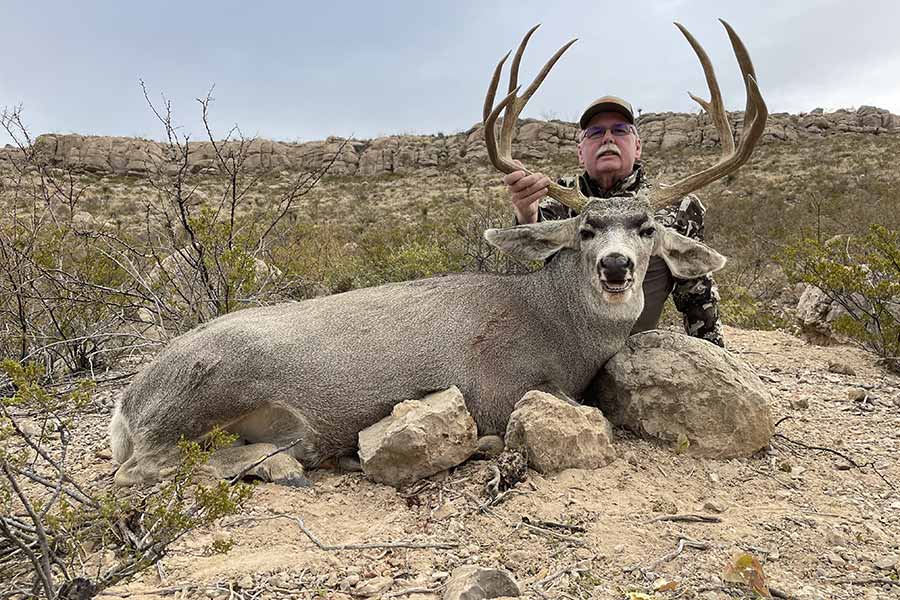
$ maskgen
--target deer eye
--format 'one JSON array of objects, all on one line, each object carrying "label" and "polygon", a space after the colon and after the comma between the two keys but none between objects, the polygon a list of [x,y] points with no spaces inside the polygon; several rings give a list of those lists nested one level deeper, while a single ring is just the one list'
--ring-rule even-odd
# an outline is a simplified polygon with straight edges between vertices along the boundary
[{"label": "deer eye", "polygon": [[655,230],[656,231],[654,227],[649,227],[644,229],[640,230],[639,234],[643,237],[647,237],[647,238],[651,237],[655,234]]},{"label": "deer eye", "polygon": [[594,238],[595,234],[592,230],[583,229],[579,231],[580,238],[583,242]]}]

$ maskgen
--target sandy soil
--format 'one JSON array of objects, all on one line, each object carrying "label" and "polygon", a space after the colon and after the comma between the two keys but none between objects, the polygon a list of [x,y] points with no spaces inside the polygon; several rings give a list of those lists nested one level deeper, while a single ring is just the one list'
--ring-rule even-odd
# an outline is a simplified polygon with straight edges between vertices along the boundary
[{"label": "sandy soil", "polygon": [[[313,489],[295,489],[259,483],[247,511],[185,538],[162,563],[162,569],[104,594],[101,598],[353,598],[363,596],[420,600],[440,598],[445,577],[456,567],[468,563],[510,570],[527,598],[627,598],[630,591],[661,599],[688,598],[717,599],[754,597],[747,587],[722,582],[723,569],[736,551],[747,551],[759,559],[769,583],[783,597],[806,599],[859,598],[900,598],[898,578],[900,547],[900,379],[877,368],[874,356],[846,346],[816,347],[781,332],[726,330],[729,347],[753,366],[771,390],[778,434],[807,445],[829,448],[864,466],[856,468],[834,452],[807,449],[776,436],[769,451],[748,459],[721,461],[685,457],[617,430],[618,461],[597,471],[570,470],[548,478],[534,472],[498,505],[483,508],[482,486],[488,477],[489,462],[473,461],[404,492],[368,481],[362,474],[312,471]],[[99,411],[83,422],[75,461],[101,485],[112,476],[104,435],[109,410]],[[657,519],[685,512],[717,517],[721,522],[682,522]],[[676,549],[680,535],[703,544],[705,549],[688,548],[666,561],[661,560]],[[213,554],[208,547],[217,539],[234,542],[228,554]],[[451,549],[383,547],[404,542],[415,545],[452,544]],[[369,549],[321,550],[321,545],[372,544]],[[529,527],[524,521],[559,523],[569,528]],[[828,364],[838,362],[857,374],[832,373]],[[869,400],[861,402],[848,395],[854,389],[866,389]],[[678,583],[670,591],[653,591],[669,581]],[[115,390],[107,388],[103,402],[110,406]]]}]

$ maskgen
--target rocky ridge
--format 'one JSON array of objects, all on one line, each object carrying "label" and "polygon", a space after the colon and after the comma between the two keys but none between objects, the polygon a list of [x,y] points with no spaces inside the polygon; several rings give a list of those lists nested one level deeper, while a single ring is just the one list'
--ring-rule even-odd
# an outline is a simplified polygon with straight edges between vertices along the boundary
[{"label": "rocky ridge", "polygon": [[[259,139],[251,141],[246,166],[254,170],[301,170],[318,169],[334,161],[329,171],[333,175],[368,176],[394,173],[407,174],[426,168],[451,168],[460,164],[483,163],[486,157],[481,123],[466,131],[449,135],[395,135],[366,140],[332,137],[319,141],[292,143]],[[55,166],[72,168],[79,171],[116,175],[145,175],[164,159],[165,146],[158,142],[136,138],[63,134],[45,134],[36,138],[37,149]],[[789,142],[848,133],[900,135],[900,116],[872,106],[862,106],[855,110],[842,109],[828,113],[820,109],[796,115],[781,113],[770,115],[761,143]],[[705,114],[677,113],[643,113],[638,124],[644,148],[650,150],[680,147],[713,147],[719,144],[715,128]],[[572,154],[578,131],[576,124],[560,121],[521,120],[515,138],[517,156],[524,160]],[[208,142],[190,142],[189,169],[196,174],[215,169],[216,158],[212,143]],[[743,112],[728,113],[733,130],[737,136],[742,126]],[[0,161],[13,159],[18,151],[8,145],[0,151]],[[225,153],[237,147],[233,143],[225,146]]]}]

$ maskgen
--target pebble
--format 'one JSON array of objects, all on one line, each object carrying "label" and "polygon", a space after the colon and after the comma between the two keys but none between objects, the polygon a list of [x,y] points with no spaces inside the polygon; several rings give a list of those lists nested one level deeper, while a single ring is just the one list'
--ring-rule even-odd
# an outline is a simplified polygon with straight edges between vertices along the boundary
[{"label": "pebble", "polygon": [[849,541],[846,535],[836,530],[829,530],[825,536],[825,540],[828,545],[833,547],[837,546],[842,547],[846,547],[849,545]]},{"label": "pebble", "polygon": [[237,582],[237,586],[242,589],[249,589],[253,588],[254,584],[254,580],[252,576],[248,575],[244,575],[244,576],[240,578]]},{"label": "pebble", "polygon": [[703,509],[716,513],[722,513],[726,511],[728,507],[724,504],[716,501],[708,501],[703,504]]},{"label": "pebble", "polygon": [[809,403],[808,399],[804,397],[800,397],[791,402],[791,407],[795,409],[805,409],[809,408]]},{"label": "pebble", "polygon": [[444,571],[433,571],[431,574],[431,579],[434,581],[441,581],[447,578],[450,574]]},{"label": "pebble", "polygon": [[887,555],[873,562],[877,568],[884,570],[890,570],[895,568],[900,562],[900,556],[896,555]]},{"label": "pebble", "polygon": [[826,555],[826,559],[833,565],[838,566],[842,566],[846,565],[846,561],[838,554],[835,552],[830,552]]},{"label": "pebble", "polygon": [[377,577],[358,584],[355,590],[355,595],[366,596],[377,596],[384,593],[393,585],[394,579],[390,577]]},{"label": "pebble", "polygon": [[855,402],[861,402],[865,400],[869,393],[865,389],[859,388],[849,388],[846,393],[848,400]]},{"label": "pebble", "polygon": [[829,362],[828,370],[833,373],[855,376],[857,372],[849,364],[836,361],[831,361],[833,362]]}]

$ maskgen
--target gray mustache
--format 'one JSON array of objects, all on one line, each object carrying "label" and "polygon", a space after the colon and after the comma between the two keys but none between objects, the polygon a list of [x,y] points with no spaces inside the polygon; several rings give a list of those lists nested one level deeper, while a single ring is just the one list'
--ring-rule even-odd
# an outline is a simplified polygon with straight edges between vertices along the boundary
[{"label": "gray mustache", "polygon": [[595,156],[598,157],[606,152],[611,152],[618,156],[621,156],[621,152],[619,148],[614,144],[607,144],[597,150]]}]

